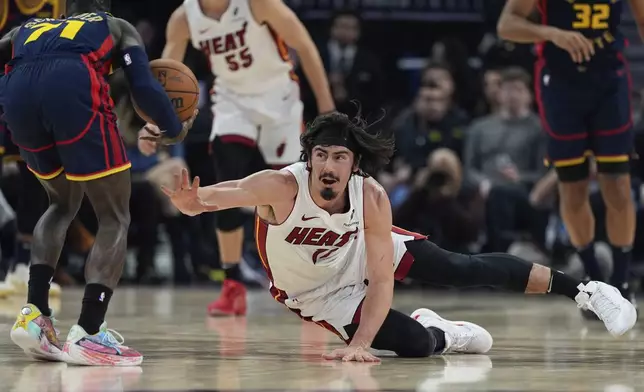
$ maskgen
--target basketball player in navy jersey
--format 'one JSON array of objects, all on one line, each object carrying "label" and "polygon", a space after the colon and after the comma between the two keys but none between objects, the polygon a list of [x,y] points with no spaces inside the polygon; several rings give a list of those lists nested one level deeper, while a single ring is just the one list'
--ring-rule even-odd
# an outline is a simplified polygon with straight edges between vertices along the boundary
[{"label": "basketball player in navy jersey", "polygon": [[[118,129],[106,78],[113,64],[122,67],[128,80],[133,98],[165,133],[148,136],[163,144],[175,143],[185,138],[193,119],[181,124],[166,93],[152,75],[141,38],[132,25],[107,13],[109,0],[72,0],[67,8],[72,16],[65,19],[31,19],[0,40],[0,61],[6,64],[6,75],[0,82],[0,100],[15,143],[29,168],[39,179],[49,196],[50,206],[37,223],[34,234],[27,304],[23,307],[11,332],[11,339],[29,355],[39,358],[86,365],[139,365],[142,360],[142,354],[125,346],[108,330],[104,319],[110,299],[120,277],[125,259],[127,234],[129,223],[130,167]],[[85,193],[88,197],[97,215],[99,226],[95,242],[86,264],[86,286],[79,321],[71,328],[64,348],[59,341],[48,304],[48,289],[69,226],[79,208]]]},{"label": "basketball player in navy jersey", "polygon": [[[614,262],[613,272],[609,280],[627,298],[633,298],[628,283],[629,267],[635,230],[635,213],[632,199],[629,161],[633,148],[633,137],[630,94],[630,73],[623,55],[626,40],[618,29],[625,0],[508,0],[498,24],[499,37],[516,42],[538,44],[538,59],[536,66],[535,87],[543,126],[549,137],[548,160],[556,169],[559,181],[560,210],[573,244],[576,248],[590,280],[605,281],[594,254],[594,219],[589,202],[589,156],[593,155],[597,165],[599,186],[607,209],[606,225]],[[639,28],[644,24],[644,1],[630,0]],[[536,8],[541,15],[541,25],[527,20]]]},{"label": "basketball player in navy jersey", "polygon": [[[27,290],[32,235],[37,221],[47,208],[48,202],[46,193],[39,182],[27,168],[20,156],[19,148],[11,141],[10,131],[3,122],[0,128],[0,158],[16,162],[19,170],[19,183],[16,210],[16,230],[15,248],[12,265],[9,265],[5,281],[0,283],[0,295],[23,294]],[[0,13],[0,37],[32,17],[54,18],[60,15],[66,0],[55,0],[39,1],[34,5],[24,0],[4,1]],[[50,296],[59,296],[61,292],[60,286],[52,281],[50,288]],[[5,73],[3,68],[0,73]]]}]

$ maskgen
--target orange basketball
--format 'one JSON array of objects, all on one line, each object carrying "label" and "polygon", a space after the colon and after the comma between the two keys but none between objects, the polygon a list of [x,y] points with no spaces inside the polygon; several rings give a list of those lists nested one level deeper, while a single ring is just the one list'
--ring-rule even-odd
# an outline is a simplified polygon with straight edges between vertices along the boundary
[{"label": "orange basketball", "polygon": [[[187,66],[180,62],[169,59],[158,59],[150,62],[151,70],[154,76],[160,83],[168,95],[175,109],[176,113],[182,122],[190,119],[198,105],[199,99],[199,84],[194,74]],[[154,123],[151,118],[141,111],[133,99],[134,108],[139,116],[144,120],[154,125]]]}]

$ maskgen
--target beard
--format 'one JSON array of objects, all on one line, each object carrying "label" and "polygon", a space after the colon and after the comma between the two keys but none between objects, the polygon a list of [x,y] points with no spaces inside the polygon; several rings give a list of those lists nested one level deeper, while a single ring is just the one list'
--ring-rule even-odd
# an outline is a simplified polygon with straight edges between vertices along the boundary
[{"label": "beard", "polygon": [[331,188],[324,188],[320,191],[320,195],[324,200],[329,201],[333,200],[337,195],[337,193]]}]

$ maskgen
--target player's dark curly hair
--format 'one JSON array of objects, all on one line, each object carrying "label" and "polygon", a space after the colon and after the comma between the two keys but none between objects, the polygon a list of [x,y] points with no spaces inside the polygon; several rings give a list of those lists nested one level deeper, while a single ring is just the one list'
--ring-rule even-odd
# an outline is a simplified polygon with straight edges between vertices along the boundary
[{"label": "player's dark curly hair", "polygon": [[388,163],[394,152],[395,143],[392,135],[386,135],[381,132],[368,132],[370,128],[376,123],[368,124],[361,118],[359,112],[353,120],[345,114],[337,112],[317,116],[312,123],[308,124],[306,131],[300,136],[300,142],[302,149],[300,158],[301,162],[308,162],[314,147],[319,144],[320,137],[327,135],[339,136],[346,139],[355,155],[354,159],[358,164],[358,170],[356,174],[367,177],[376,173]]},{"label": "player's dark curly hair", "polygon": [[109,12],[111,5],[111,0],[67,0],[66,5],[66,15],[72,15],[81,13],[102,12]]}]

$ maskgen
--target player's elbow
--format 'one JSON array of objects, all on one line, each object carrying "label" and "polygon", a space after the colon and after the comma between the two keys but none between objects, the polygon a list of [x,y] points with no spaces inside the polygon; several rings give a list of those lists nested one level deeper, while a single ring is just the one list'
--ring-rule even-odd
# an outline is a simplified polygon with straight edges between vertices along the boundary
[{"label": "player's elbow", "polygon": [[498,37],[505,40],[509,40],[511,32],[510,31],[510,25],[507,20],[508,19],[504,13],[500,17],[496,27]]}]

